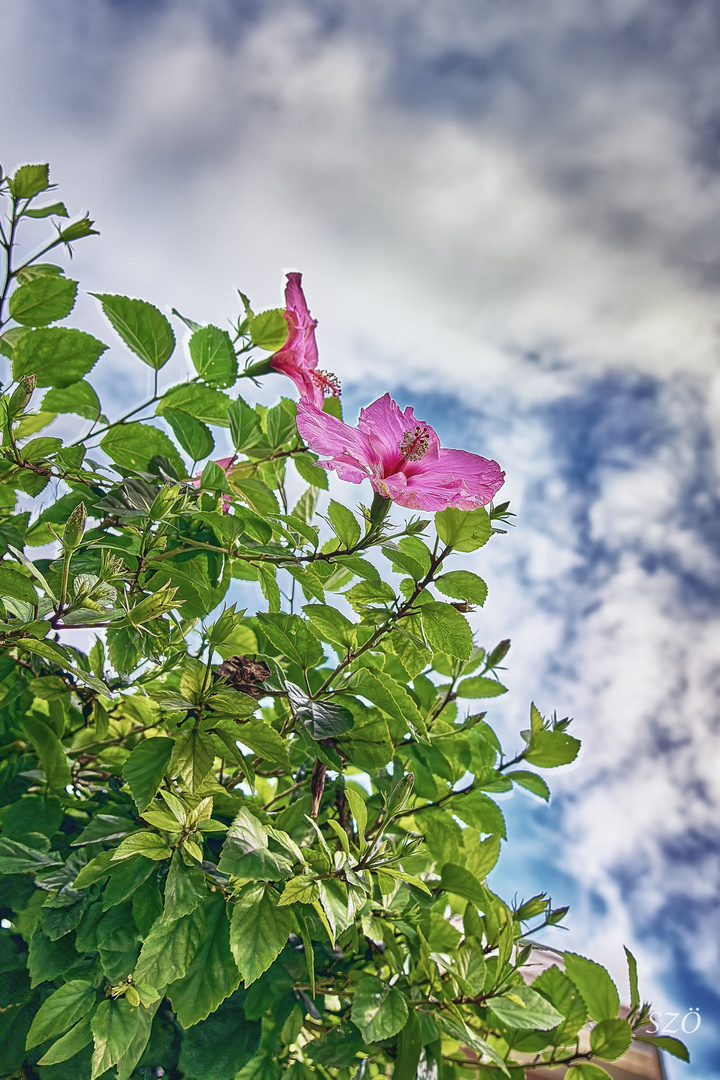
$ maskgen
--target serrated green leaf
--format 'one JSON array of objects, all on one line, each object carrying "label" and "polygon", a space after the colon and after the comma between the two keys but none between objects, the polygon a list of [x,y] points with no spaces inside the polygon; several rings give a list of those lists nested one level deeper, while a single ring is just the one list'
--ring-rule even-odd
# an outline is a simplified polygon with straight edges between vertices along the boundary
[{"label": "serrated green leaf", "polygon": [[482,908],[485,898],[485,893],[482,885],[469,870],[462,866],[449,863],[445,863],[442,868],[441,875],[442,888],[447,891],[471,901]]},{"label": "serrated green leaf", "polygon": [[267,970],[284,947],[295,925],[292,913],[278,905],[278,896],[274,889],[263,884],[251,883],[242,889],[234,906],[231,920],[230,939],[232,952],[244,982],[247,987]]},{"label": "serrated green leaf", "polygon": [[478,699],[491,698],[507,693],[507,688],[502,684],[494,679],[481,676],[472,676],[461,681],[457,688],[457,697]]},{"label": "serrated green leaf", "polygon": [[368,976],[362,978],[356,986],[351,1013],[351,1019],[359,1029],[365,1041],[371,1043],[390,1038],[404,1027],[408,1018],[408,1006],[402,994],[395,986],[391,988],[376,978]]},{"label": "serrated green leaf", "polygon": [[10,189],[16,199],[33,197],[49,187],[49,164],[27,164],[19,167],[14,174],[8,181]]},{"label": "serrated green leaf", "polygon": [[307,876],[298,876],[287,881],[276,906],[281,907],[292,905],[296,903],[312,904],[319,900],[319,891],[317,882]]},{"label": "serrated green leaf", "polygon": [[487,586],[484,580],[474,573],[464,570],[457,570],[442,575],[434,583],[438,590],[445,595],[482,606],[485,602],[487,595]]},{"label": "serrated green leaf", "polygon": [[107,349],[106,345],[91,335],[76,329],[61,327],[45,327],[26,331],[17,341],[12,352],[13,376],[17,381],[24,375],[36,374],[38,387],[51,387],[66,388],[79,381],[93,368],[98,359]]},{"label": "serrated green leaf", "polygon": [[182,450],[195,462],[203,460],[211,454],[214,448],[214,440],[209,428],[203,423],[190,414],[182,410],[170,408],[166,408],[163,412],[163,416],[169,424]]},{"label": "serrated green leaf", "polygon": [[626,957],[628,968],[630,991],[631,998],[630,1003],[631,1010],[636,1009],[640,1003],[638,981],[637,962],[633,954],[624,945],[624,950]]},{"label": "serrated green leaf", "polygon": [[550,790],[543,778],[532,772],[526,771],[515,771],[504,774],[506,777],[522,787],[528,790],[546,801],[550,799]]},{"label": "serrated green leaf", "polygon": [[285,319],[283,309],[269,309],[250,318],[250,334],[253,345],[257,346],[270,352],[274,352],[280,349],[288,337],[288,325]]},{"label": "serrated green leaf", "polygon": [[63,1034],[85,1016],[92,1008],[95,1002],[95,991],[91,983],[81,979],[69,981],[57,989],[45,1000],[36,1013],[26,1039],[26,1049],[31,1049],[49,1038]]},{"label": "serrated green leaf", "polygon": [[155,861],[161,861],[172,856],[172,850],[159,834],[145,831],[129,835],[125,838],[114,852],[112,862],[118,862],[139,855]]},{"label": "serrated green leaf", "polygon": [[123,468],[134,471],[149,472],[152,458],[159,456],[167,458],[179,477],[186,476],[187,468],[171,440],[162,432],[149,424],[140,422],[130,422],[110,429],[101,441],[100,446],[114,462]]},{"label": "serrated green leaf", "polygon": [[64,277],[40,277],[17,288],[10,298],[9,311],[12,318],[18,323],[24,326],[35,327],[45,326],[69,315],[75,305],[78,283]]},{"label": "serrated green leaf", "polygon": [[38,603],[38,596],[28,577],[3,563],[0,567],[0,596],[16,598],[34,606]]},{"label": "serrated green leaf", "polygon": [[431,649],[464,659],[469,658],[473,649],[472,635],[468,622],[462,614],[450,605],[437,602],[429,602],[420,606],[419,611],[426,640]]},{"label": "serrated green leaf", "polygon": [[201,944],[184,977],[168,986],[167,993],[179,1022],[186,1029],[203,1020],[238,988],[241,978],[230,949],[228,920],[223,896],[215,892],[203,905],[204,930]]},{"label": "serrated green leaf", "polygon": [[604,1060],[615,1060],[627,1051],[632,1040],[632,1029],[628,1020],[620,1018],[601,1020],[593,1029],[590,1034],[590,1042],[593,1053]]},{"label": "serrated green leaf", "polygon": [[667,1036],[656,1036],[634,1035],[634,1042],[649,1043],[686,1062],[690,1062],[690,1056],[687,1047],[679,1040],[675,1038]]},{"label": "serrated green leaf", "polygon": [[193,364],[199,376],[209,383],[220,388],[225,388],[233,385],[237,379],[238,371],[238,362],[229,333],[212,325],[207,325],[194,331],[190,338],[188,347]]},{"label": "serrated green leaf", "polygon": [[215,754],[212,736],[195,729],[183,731],[177,738],[171,768],[178,772],[191,793],[198,789],[212,768]]},{"label": "serrated green leaf", "polygon": [[501,1022],[512,1028],[524,1030],[535,1030],[544,1031],[552,1029],[562,1022],[563,1016],[554,1006],[537,992],[524,985],[514,985],[502,995],[490,997],[486,1000],[486,1005]]},{"label": "serrated green leaf", "polygon": [[166,392],[156,407],[156,415],[161,416],[166,408],[179,409],[192,415],[197,419],[209,425],[229,427],[229,412],[231,401],[227,394],[216,388],[198,382],[175,385]]},{"label": "serrated green leaf", "polygon": [[472,511],[464,511],[454,508],[449,508],[436,514],[435,519],[435,524],[438,535],[444,544],[451,545],[454,550],[464,552],[474,551],[485,544],[492,534],[492,527],[489,516],[486,510],[482,508]]},{"label": "serrated green leaf", "polygon": [[619,995],[614,983],[606,969],[593,961],[571,952],[563,953],[565,961],[566,973],[578,989],[585,1002],[590,1018],[599,1022],[603,1020],[616,1018],[619,1007]]},{"label": "serrated green leaf", "polygon": [[122,340],[142,361],[155,370],[162,368],[171,356],[175,346],[175,337],[170,323],[158,309],[148,302],[119,295],[101,294],[91,293],[100,301],[103,312],[110,323]]},{"label": "serrated green leaf", "polygon": [[580,741],[564,732],[543,730],[533,734],[528,748],[525,752],[524,759],[530,764],[540,767],[550,768],[567,764],[575,760],[580,750]]},{"label": "serrated green leaf", "polygon": [[384,672],[372,671],[365,668],[359,671],[355,678],[355,687],[358,693],[372,702],[389,715],[405,724],[414,736],[427,739],[427,730],[422,715],[407,690]]},{"label": "serrated green leaf", "polygon": [[53,1044],[39,1060],[38,1064],[42,1066],[54,1065],[65,1061],[73,1057],[93,1040],[92,1026],[93,1013],[89,1013],[72,1027],[69,1031]]},{"label": "serrated green leaf", "polygon": [[311,625],[317,633],[320,639],[338,647],[344,652],[353,648],[357,641],[357,631],[355,626],[335,607],[321,603],[305,605],[303,609]]},{"label": "serrated green leaf", "polygon": [[354,515],[347,507],[335,500],[331,500],[328,507],[327,513],[336,534],[345,548],[352,548],[361,537],[361,528]]},{"label": "serrated green leaf", "polygon": [[175,744],[172,739],[165,737],[156,737],[143,740],[132,751],[122,767],[122,774],[130,786],[132,797],[139,812],[143,811],[150,804],[161,784],[171,758]]},{"label": "serrated green leaf", "polygon": [[101,404],[93,387],[83,379],[66,388],[52,388],[45,394],[42,404],[42,409],[55,414],[68,413],[79,415],[88,420],[97,420],[101,412]]},{"label": "serrated green leaf", "polygon": [[175,918],[164,916],[156,922],[145,938],[133,975],[135,983],[146,983],[158,989],[183,978],[202,945],[205,931],[204,905],[198,904],[188,912]]}]

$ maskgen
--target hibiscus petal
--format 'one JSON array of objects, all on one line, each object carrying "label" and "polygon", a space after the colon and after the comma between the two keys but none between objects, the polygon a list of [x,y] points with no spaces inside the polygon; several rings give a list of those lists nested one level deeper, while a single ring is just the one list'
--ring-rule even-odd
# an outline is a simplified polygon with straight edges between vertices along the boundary
[{"label": "hibiscus petal", "polygon": [[441,449],[437,459],[428,456],[413,464],[411,475],[409,467],[405,470],[407,477],[407,488],[403,500],[395,498],[400,504],[411,508],[432,511],[443,510],[450,506],[465,510],[476,509],[490,502],[504,482],[504,473],[496,462],[462,450]]},{"label": "hibiscus petal", "polygon": [[302,398],[298,405],[297,414],[297,424],[299,433],[308,447],[318,454],[330,456],[331,461],[318,463],[328,469],[336,469],[340,477],[358,484],[364,478],[375,474],[373,463],[374,456],[367,437],[363,433],[322,410],[306,398]]},{"label": "hibiscus petal", "polygon": [[382,475],[389,476],[398,472],[404,460],[401,446],[408,432],[412,432],[421,427],[427,443],[427,450],[436,455],[440,445],[436,434],[432,428],[415,418],[413,407],[407,407],[403,412],[388,393],[361,410],[358,425],[359,429],[366,434],[377,456],[377,460]]}]

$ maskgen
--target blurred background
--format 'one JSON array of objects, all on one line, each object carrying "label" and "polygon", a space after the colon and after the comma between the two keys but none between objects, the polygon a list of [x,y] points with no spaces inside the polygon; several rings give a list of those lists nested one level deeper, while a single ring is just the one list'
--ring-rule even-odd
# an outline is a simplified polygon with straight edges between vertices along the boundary
[{"label": "blurred background", "polygon": [[[534,699],[543,713],[572,715],[584,748],[578,763],[553,775],[549,807],[522,793],[503,801],[511,842],[490,883],[507,898],[549,891],[555,905],[570,903],[569,933],[554,931],[547,941],[608,964],[627,1000],[623,942],[640,960],[642,996],[653,999],[661,1031],[686,1039],[694,1063],[665,1062],[671,1080],[717,1077],[720,949],[720,718],[720,587],[718,294],[720,269],[720,10],[714,0],[543,0],[363,0],[93,0],[25,0],[2,6],[3,74],[0,157],[6,172],[25,162],[48,162],[71,213],[90,210],[102,235],[79,243],[71,269],[86,290],[125,293],[219,326],[239,312],[237,286],[250,295],[256,310],[281,305],[285,270],[300,270],[318,330],[321,364],[342,378],[346,420],[386,390],[437,428],[444,443],[496,458],[505,470],[517,527],[470,558],[491,588],[487,605],[473,620],[480,645],[511,637],[506,696],[491,708],[510,751]],[[112,417],[148,396],[148,369],[128,359],[86,296],[78,302],[78,323],[114,345],[90,377]],[[166,378],[182,377],[182,354]]]}]

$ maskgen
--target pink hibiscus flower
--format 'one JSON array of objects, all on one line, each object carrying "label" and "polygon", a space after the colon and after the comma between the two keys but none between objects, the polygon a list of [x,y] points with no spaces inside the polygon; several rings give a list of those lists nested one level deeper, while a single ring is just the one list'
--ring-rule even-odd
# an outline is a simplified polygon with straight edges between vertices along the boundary
[{"label": "pink hibiscus flower", "polygon": [[462,450],[442,449],[436,433],[426,422],[416,420],[412,407],[401,410],[388,393],[361,411],[357,429],[324,412],[306,398],[299,401],[297,417],[298,429],[308,448],[331,459],[317,464],[329,470],[335,470],[341,479],[357,484],[367,478],[376,492],[407,508],[434,512],[453,507],[471,511],[489,503],[504,482],[504,473],[496,462]]},{"label": "pink hibiscus flower", "polygon": [[302,274],[295,272],[287,274],[287,283],[285,292],[286,306],[284,316],[288,325],[288,336],[282,347],[270,360],[270,367],[285,374],[294,381],[301,394],[321,409],[325,395],[340,396],[340,384],[336,376],[317,368],[318,352],[315,336],[317,321],[311,318],[301,286]]}]

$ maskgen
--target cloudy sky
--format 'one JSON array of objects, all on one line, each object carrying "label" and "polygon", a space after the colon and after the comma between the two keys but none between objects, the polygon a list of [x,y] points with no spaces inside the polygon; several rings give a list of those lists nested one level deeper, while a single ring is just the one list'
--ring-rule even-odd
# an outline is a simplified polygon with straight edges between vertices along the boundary
[{"label": "cloudy sky", "polygon": [[[86,289],[133,294],[208,322],[235,315],[238,286],[261,308],[279,304],[284,271],[299,268],[319,327],[321,362],[344,380],[346,416],[387,389],[437,427],[446,442],[498,458],[505,470],[518,528],[480,553],[476,566],[491,584],[488,605],[476,622],[481,643],[512,637],[507,696],[494,712],[511,743],[533,698],[543,711],[573,716],[585,747],[579,764],[556,777],[549,809],[520,794],[505,805],[513,839],[494,885],[507,894],[550,890],[556,903],[572,902],[571,933],[555,941],[604,960],[624,985],[623,941],[640,956],[643,994],[679,1016],[700,1008],[704,1026],[687,1040],[695,1059],[691,1068],[668,1061],[670,1077],[710,1078],[719,1020],[720,796],[720,615],[718,293],[720,270],[720,10],[714,0],[543,0],[393,0],[274,0],[62,0],[25,0],[1,8],[6,96],[0,120],[2,165],[48,160],[70,208],[91,211],[103,235],[78,246],[74,267]],[[93,378],[107,406],[144,395],[146,374],[116,350]],[[97,318],[91,300],[78,307],[86,326]]]}]

